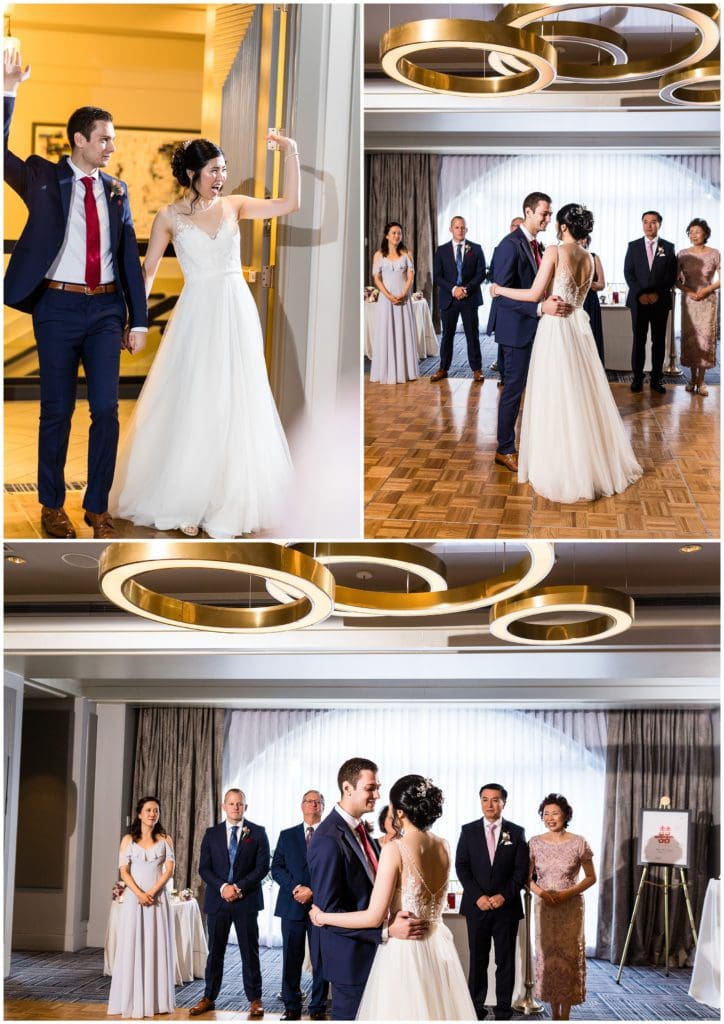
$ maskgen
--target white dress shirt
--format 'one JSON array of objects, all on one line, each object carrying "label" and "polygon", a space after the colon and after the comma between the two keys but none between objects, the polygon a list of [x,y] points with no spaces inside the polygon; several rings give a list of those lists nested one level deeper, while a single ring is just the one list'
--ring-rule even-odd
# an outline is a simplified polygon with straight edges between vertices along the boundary
[{"label": "white dress shirt", "polygon": [[113,265],[110,237],[109,211],[102,180],[98,169],[88,176],[67,157],[67,162],[73,173],[72,191],[64,240],[56,258],[46,274],[47,279],[85,285],[86,253],[85,186],[81,179],[85,177],[93,177],[93,193],[97,207],[100,229],[100,284],[113,283],[115,279]]}]

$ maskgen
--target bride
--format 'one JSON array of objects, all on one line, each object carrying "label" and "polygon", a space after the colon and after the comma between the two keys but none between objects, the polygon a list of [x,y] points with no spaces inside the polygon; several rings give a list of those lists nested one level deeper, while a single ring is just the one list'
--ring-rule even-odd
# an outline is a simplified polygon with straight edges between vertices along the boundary
[{"label": "bride", "polygon": [[110,500],[111,514],[159,530],[179,529],[193,537],[202,529],[213,538],[230,538],[273,525],[288,495],[292,469],[287,443],[268,382],[259,314],[241,270],[239,220],[281,216],[299,209],[299,164],[296,143],[288,138],[270,134],[285,156],[285,195],[268,201],[244,195],[221,196],[227,173],[224,156],[218,146],[205,139],[190,140],[177,148],[172,157],[172,174],[185,189],[182,199],[161,209],[154,219],[143,269],[147,297],[167,246],[172,242],[186,281],[122,440]]},{"label": "bride", "polygon": [[597,352],[588,317],[582,306],[594,275],[593,257],[576,243],[593,229],[593,214],[583,206],[570,203],[561,208],[556,216],[559,245],[547,247],[531,289],[515,289],[492,284],[489,293],[517,300],[540,302],[548,292],[562,298],[574,308],[570,317],[542,316],[536,333],[528,375],[522,418],[518,476],[519,482],[529,481],[536,492],[554,502],[569,503],[620,493],[643,474],[633,452]]},{"label": "bride", "polygon": [[389,793],[396,836],[382,847],[378,870],[368,909],[364,911],[341,913],[324,912],[313,905],[310,916],[313,923],[351,929],[377,927],[391,915],[402,909],[431,922],[425,939],[411,942],[393,938],[378,946],[357,1016],[360,1020],[476,1020],[476,1014],[451,933],[442,921],[442,911],[446,901],[450,869],[450,854],[446,842],[428,831],[442,813],[443,793],[430,780],[418,775],[406,775],[396,782]]}]

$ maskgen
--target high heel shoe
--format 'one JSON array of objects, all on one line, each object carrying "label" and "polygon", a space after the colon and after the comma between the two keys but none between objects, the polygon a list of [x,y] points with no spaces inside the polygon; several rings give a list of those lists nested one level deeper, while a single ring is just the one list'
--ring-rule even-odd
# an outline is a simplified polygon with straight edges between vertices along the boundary
[{"label": "high heel shoe", "polygon": [[698,384],[697,392],[700,396],[704,397],[708,395],[709,392],[706,384],[702,382],[699,386]]},{"label": "high heel shoe", "polygon": [[198,536],[199,532],[199,527],[191,525],[181,525],[179,528],[182,533],[189,537],[194,537]]},{"label": "high heel shoe", "polygon": [[685,391],[692,393],[696,391],[696,387],[698,387],[692,382],[690,382],[685,385]]}]

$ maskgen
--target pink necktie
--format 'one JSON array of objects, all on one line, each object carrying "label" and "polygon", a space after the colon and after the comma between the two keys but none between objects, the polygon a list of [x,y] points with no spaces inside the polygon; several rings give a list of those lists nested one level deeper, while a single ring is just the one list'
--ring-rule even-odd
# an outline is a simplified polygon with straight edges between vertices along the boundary
[{"label": "pink necktie", "polygon": [[492,865],[494,859],[496,848],[495,832],[498,824],[493,824],[488,830],[488,834],[487,839],[488,843],[488,847],[491,865]]},{"label": "pink necktie", "polygon": [[94,290],[100,284],[100,226],[96,202],[93,192],[94,181],[92,177],[82,177],[82,181],[85,187],[84,203],[86,227],[86,256],[85,281],[89,289]]},{"label": "pink necktie", "polygon": [[649,269],[651,269],[653,264],[654,254],[654,241],[647,241],[647,249],[648,261]]}]

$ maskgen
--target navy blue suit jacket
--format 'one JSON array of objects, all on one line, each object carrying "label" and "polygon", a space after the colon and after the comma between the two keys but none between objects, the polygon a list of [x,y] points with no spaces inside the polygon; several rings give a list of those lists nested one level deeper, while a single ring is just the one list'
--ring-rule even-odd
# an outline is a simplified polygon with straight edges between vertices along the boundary
[{"label": "navy blue suit jacket", "polygon": [[634,314],[639,310],[638,297],[645,293],[656,293],[659,297],[657,304],[661,309],[672,309],[672,292],[677,276],[677,260],[673,244],[659,237],[651,269],[649,268],[645,237],[642,237],[629,243],[624,265],[624,276],[628,287],[627,304]]},{"label": "navy blue suit jacket", "polygon": [[[485,277],[485,260],[482,248],[479,244],[465,241],[462,268],[462,284],[467,290],[467,301],[476,306],[484,304],[480,286]],[[453,243],[449,242],[437,248],[434,260],[434,283],[439,289],[439,305],[443,311],[453,303],[452,290],[456,285],[457,273]]]},{"label": "navy blue suit jacket", "polygon": [[484,826],[484,819],[480,818],[463,826],[456,853],[456,872],[463,889],[460,913],[468,918],[479,919],[491,911],[481,911],[476,904],[481,895],[493,896],[500,893],[505,899],[504,905],[492,913],[496,915],[511,916],[518,920],[524,916],[520,891],[527,884],[529,869],[529,852],[523,828],[505,819],[500,819],[501,829],[492,866],[490,860]]},{"label": "navy blue suit jacket", "polygon": [[[494,333],[496,342],[506,346],[523,348],[532,343],[538,326],[538,302],[522,301],[497,296],[492,303],[487,330],[489,334]],[[517,229],[504,237],[495,249],[495,283],[501,286],[526,289],[532,287],[537,271],[535,260],[530,243],[521,229]]]},{"label": "navy blue suit jacket", "polygon": [[[355,837],[341,816],[334,809],[321,823],[315,832],[307,855],[315,904],[322,910],[328,912],[355,911],[367,909],[374,883],[368,872],[367,862]],[[341,985],[365,985],[377,947],[381,939],[381,928],[347,929],[326,926],[320,929],[321,973],[326,980]],[[378,853],[377,841],[370,839],[372,845]]]},{"label": "navy blue suit jacket", "polygon": [[[65,157],[55,164],[35,154],[24,160],[9,151],[8,140],[15,100],[4,96],[4,170],[6,181],[21,198],[28,209],[28,219],[11,257],[5,277],[5,304],[30,314],[42,293],[42,284],[64,241],[73,183],[73,173]],[[110,196],[115,179],[101,172],[109,213],[110,237],[115,280],[127,308],[130,327],[146,327],[148,322],[145,290],[126,186],[121,182],[122,196]]]},{"label": "navy blue suit jacket", "polygon": [[303,920],[308,916],[311,904],[301,904],[293,897],[292,892],[299,884],[311,888],[311,879],[307,859],[307,851],[303,823],[281,832],[272,858],[271,871],[272,877],[280,887],[275,909],[275,916],[292,920]]},{"label": "navy blue suit jacket", "polygon": [[263,909],[262,883],[269,871],[270,851],[268,839],[264,828],[244,818],[243,825],[250,833],[239,840],[233,874],[233,882],[242,892],[244,898],[230,905],[220,895],[221,887],[228,881],[229,861],[225,821],[207,829],[202,841],[199,864],[199,873],[206,884],[204,910],[207,914],[216,913],[232,905],[235,912],[256,913]]}]

